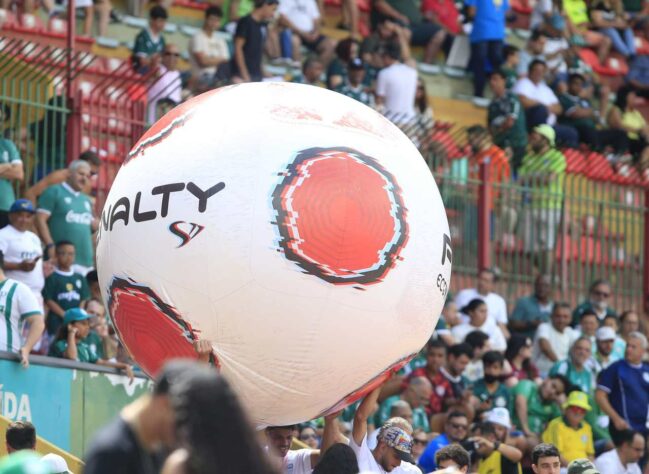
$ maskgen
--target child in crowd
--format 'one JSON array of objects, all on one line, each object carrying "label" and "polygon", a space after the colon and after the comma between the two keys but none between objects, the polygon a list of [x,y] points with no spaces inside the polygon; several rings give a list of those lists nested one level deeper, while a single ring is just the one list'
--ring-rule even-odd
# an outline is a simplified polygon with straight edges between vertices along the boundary
[{"label": "child in crowd", "polygon": [[568,400],[562,406],[564,412],[562,417],[557,417],[550,422],[542,437],[543,442],[553,444],[559,449],[561,465],[565,467],[574,460],[587,458],[593,461],[595,453],[591,426],[583,420],[586,414],[591,409],[587,394],[580,391],[574,391],[569,394]]},{"label": "child in crowd", "polygon": [[57,265],[53,272],[46,278],[43,293],[45,305],[49,311],[46,320],[47,333],[51,337],[55,335],[60,327],[66,310],[80,307],[90,296],[86,278],[72,270],[76,254],[74,244],[68,241],[61,241],[56,244],[56,257]]},{"label": "child in crowd", "polygon": [[475,402],[476,414],[479,416],[483,413],[497,407],[502,408],[507,408],[509,404],[510,393],[506,386],[501,381],[503,375],[504,363],[505,359],[502,353],[495,351],[488,351],[482,356],[484,377],[476,382],[473,387],[473,393],[476,398]]}]

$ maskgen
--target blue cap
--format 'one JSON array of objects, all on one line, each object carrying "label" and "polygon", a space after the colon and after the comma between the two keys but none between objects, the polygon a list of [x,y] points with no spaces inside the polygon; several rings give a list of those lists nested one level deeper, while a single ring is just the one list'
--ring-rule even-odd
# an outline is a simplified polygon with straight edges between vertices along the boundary
[{"label": "blue cap", "polygon": [[34,213],[35,210],[31,201],[24,198],[22,198],[15,201],[11,206],[9,210],[10,213],[17,212],[25,212]]},{"label": "blue cap", "polygon": [[73,308],[65,311],[64,315],[63,324],[67,325],[73,322],[81,321],[86,320],[92,317],[84,310],[80,308]]}]

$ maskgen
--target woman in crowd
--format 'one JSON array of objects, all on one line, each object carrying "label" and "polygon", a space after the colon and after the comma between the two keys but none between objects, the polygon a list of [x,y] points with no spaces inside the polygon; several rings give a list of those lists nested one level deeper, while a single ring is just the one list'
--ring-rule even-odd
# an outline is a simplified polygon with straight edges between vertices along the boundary
[{"label": "woman in crowd", "polygon": [[347,75],[347,64],[353,59],[359,56],[359,44],[357,40],[350,37],[339,42],[335,50],[336,56],[329,65],[327,71],[327,88],[334,90],[343,84]]},{"label": "woman in crowd", "polygon": [[517,334],[513,334],[509,340],[507,349],[505,353],[505,358],[510,364],[512,370],[506,384],[508,387],[512,387],[522,380],[531,380],[540,385],[541,381],[538,370],[532,361],[532,342],[530,338]]},{"label": "woman in crowd", "polygon": [[338,443],[331,446],[320,460],[311,474],[357,474],[359,470],[357,459],[353,450],[347,445],[340,443]]},{"label": "woman in crowd", "polygon": [[221,473],[277,474],[260,445],[239,401],[226,379],[210,368],[206,367],[197,370],[172,387],[170,395],[176,418],[177,434],[181,447],[170,456],[163,469],[163,474],[198,474]]}]

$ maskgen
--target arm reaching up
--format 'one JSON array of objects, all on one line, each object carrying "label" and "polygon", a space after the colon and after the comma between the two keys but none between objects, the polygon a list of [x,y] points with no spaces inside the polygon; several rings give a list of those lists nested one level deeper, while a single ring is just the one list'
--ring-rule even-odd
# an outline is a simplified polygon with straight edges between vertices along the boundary
[{"label": "arm reaching up", "polygon": [[354,418],[354,422],[352,436],[355,443],[360,446],[367,433],[367,422],[371,414],[376,411],[378,399],[382,387],[378,387],[365,397],[357,409]]}]

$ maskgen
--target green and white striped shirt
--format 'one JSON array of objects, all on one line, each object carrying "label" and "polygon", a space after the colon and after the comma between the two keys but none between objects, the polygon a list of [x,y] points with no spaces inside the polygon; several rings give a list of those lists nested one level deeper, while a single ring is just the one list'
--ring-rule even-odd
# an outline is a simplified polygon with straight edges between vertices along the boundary
[{"label": "green and white striped shirt", "polygon": [[0,350],[14,352],[18,352],[22,345],[21,331],[24,320],[30,316],[41,315],[42,312],[36,299],[30,289],[23,283],[10,279],[6,279],[0,283]]}]

